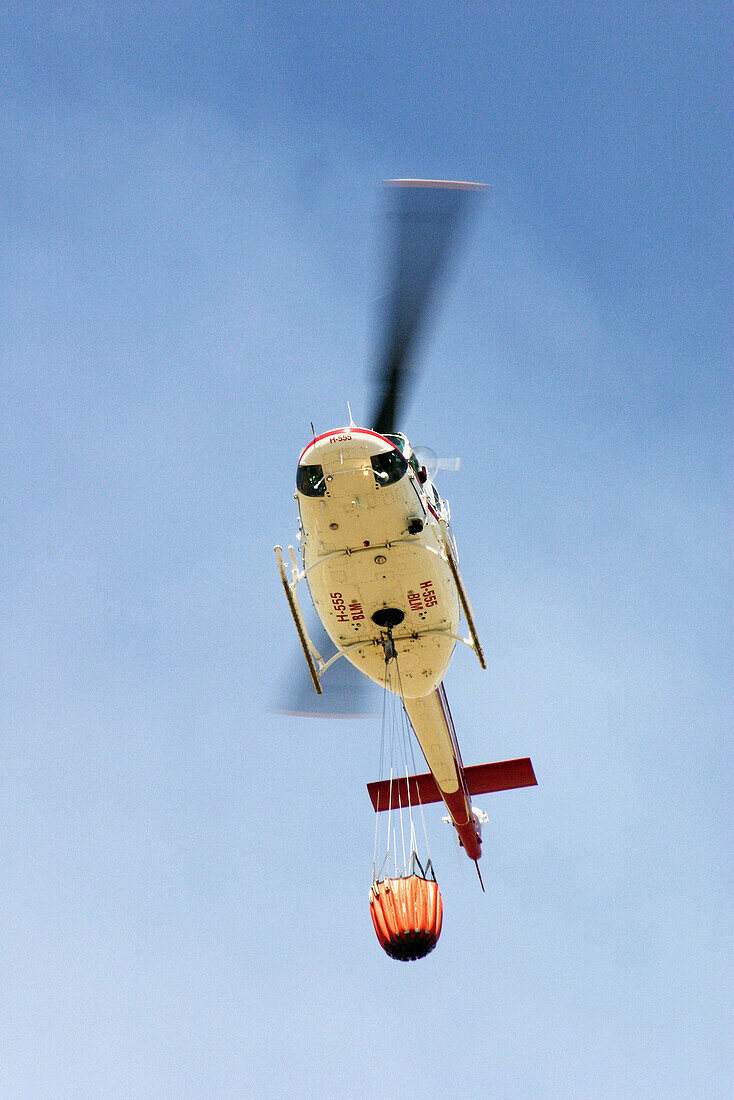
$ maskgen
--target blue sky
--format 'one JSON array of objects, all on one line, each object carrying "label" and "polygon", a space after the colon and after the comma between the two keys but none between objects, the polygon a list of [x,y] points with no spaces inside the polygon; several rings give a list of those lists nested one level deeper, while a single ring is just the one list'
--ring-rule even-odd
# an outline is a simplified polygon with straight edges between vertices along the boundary
[{"label": "blue sky", "polygon": [[[396,1096],[597,1097],[726,1097],[731,1079],[731,587],[727,537],[731,452],[728,63],[726,5],[447,5],[175,4],[15,4],[0,15],[1,508],[0,823],[3,1094],[14,1097]],[[426,347],[404,427],[414,441],[463,459],[462,473],[442,478],[489,668],[458,652],[446,683],[467,763],[531,754],[540,786],[485,799],[484,896],[436,811],[427,822],[445,907],[444,934],[424,963],[401,967],[380,952],[367,914],[374,824],[364,785],[379,769],[379,723],[290,720],[267,710],[294,643],[271,548],[295,537],[294,464],[309,433],[366,414],[380,251],[379,180],[394,176],[470,178],[490,185]]]}]

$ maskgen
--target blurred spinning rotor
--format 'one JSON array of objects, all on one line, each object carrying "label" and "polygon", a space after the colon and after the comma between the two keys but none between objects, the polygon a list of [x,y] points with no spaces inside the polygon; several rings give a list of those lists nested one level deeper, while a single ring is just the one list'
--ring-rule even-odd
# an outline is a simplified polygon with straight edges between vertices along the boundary
[{"label": "blurred spinning rotor", "polygon": [[376,398],[370,426],[381,434],[391,434],[398,430],[408,388],[413,381],[412,364],[441,280],[445,274],[452,249],[456,244],[471,207],[484,187],[480,184],[423,180],[391,180],[385,184],[388,199],[386,215],[389,227],[387,292],[380,327],[381,333],[374,370]]}]

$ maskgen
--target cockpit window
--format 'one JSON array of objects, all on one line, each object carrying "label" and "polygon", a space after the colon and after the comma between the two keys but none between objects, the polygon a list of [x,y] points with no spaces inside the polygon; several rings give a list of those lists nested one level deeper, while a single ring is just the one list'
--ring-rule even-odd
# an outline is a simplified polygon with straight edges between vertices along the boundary
[{"label": "cockpit window", "polygon": [[407,470],[407,463],[400,451],[395,450],[371,456],[371,462],[377,486],[385,486],[397,482],[404,476]]},{"label": "cockpit window", "polygon": [[407,458],[410,448],[407,438],[401,433],[397,434],[389,434],[384,436]]},{"label": "cockpit window", "polygon": [[297,472],[296,486],[298,491],[304,496],[313,497],[319,497],[324,496],[326,489],[326,483],[323,472],[322,466],[318,464],[310,465],[299,465]]},{"label": "cockpit window", "polygon": [[417,476],[420,468],[408,439],[401,433],[384,436],[398,449],[400,453],[407,461],[413,469]]}]

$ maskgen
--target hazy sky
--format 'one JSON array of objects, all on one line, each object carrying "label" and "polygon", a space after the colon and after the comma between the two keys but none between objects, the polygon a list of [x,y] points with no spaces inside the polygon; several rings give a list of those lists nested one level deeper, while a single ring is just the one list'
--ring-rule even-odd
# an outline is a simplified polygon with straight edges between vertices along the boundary
[{"label": "hazy sky", "polygon": [[[727,525],[731,462],[729,12],[723,4],[578,4],[54,3],[4,5],[0,17],[0,458],[0,927],[0,1095],[10,1097],[267,1097],[728,1098],[732,1076],[731,581]],[[462,472],[441,477],[489,668],[458,652],[446,683],[467,764],[530,754],[539,788],[485,797],[484,896],[435,806],[426,818],[446,912],[437,950],[420,964],[396,964],[380,951],[368,914],[374,820],[365,785],[379,770],[379,720],[330,722],[279,717],[266,709],[295,643],[271,548],[295,540],[294,470],[312,421],[322,431],[368,414],[370,354],[381,251],[379,181],[393,175],[475,179],[491,185],[433,327],[404,426],[413,441],[462,458]]]}]

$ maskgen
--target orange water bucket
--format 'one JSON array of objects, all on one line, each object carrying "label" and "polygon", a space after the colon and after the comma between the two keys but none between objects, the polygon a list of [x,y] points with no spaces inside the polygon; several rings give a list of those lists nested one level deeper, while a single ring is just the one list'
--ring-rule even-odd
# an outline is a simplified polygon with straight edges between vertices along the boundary
[{"label": "orange water bucket", "polygon": [[370,912],[379,942],[388,955],[395,959],[403,961],[415,960],[426,956],[435,947],[441,932],[442,920],[442,902],[437,882],[413,875],[392,879],[388,878],[373,884],[370,893]]}]

